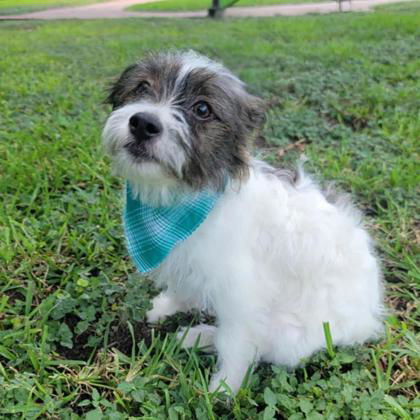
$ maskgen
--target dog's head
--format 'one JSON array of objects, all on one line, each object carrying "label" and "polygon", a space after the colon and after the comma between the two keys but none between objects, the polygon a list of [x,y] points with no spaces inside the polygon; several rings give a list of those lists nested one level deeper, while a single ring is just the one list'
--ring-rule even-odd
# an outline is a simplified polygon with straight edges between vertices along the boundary
[{"label": "dog's head", "polygon": [[113,107],[103,132],[103,139],[106,150],[111,156],[119,173],[135,184],[139,183],[159,186],[166,185],[187,185],[195,190],[207,187],[221,188],[228,179],[237,179],[247,175],[249,162],[249,146],[263,123],[264,113],[262,101],[247,92],[243,83],[222,65],[193,52],[152,54],[144,60],[126,68],[111,88],[108,100]]}]

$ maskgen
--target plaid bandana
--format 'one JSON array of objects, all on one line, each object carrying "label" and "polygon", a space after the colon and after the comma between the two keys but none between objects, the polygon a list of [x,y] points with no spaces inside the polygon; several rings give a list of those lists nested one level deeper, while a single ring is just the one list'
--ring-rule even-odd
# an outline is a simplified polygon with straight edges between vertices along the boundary
[{"label": "plaid bandana", "polygon": [[173,206],[165,207],[154,207],[144,203],[139,198],[134,198],[129,184],[127,182],[126,191],[126,203],[124,213],[124,229],[129,253],[140,272],[147,272],[156,268],[168,255],[178,243],[188,238],[203,222],[213,208],[219,196],[217,193],[206,191],[196,194],[186,195],[181,202]]}]

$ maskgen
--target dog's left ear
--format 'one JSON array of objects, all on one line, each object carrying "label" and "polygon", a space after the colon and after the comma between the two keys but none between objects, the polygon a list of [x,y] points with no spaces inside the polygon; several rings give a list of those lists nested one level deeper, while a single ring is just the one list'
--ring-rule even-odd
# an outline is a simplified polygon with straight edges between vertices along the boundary
[{"label": "dog's left ear", "polygon": [[266,104],[264,100],[247,92],[245,92],[241,99],[241,108],[243,112],[243,116],[245,124],[248,129],[253,132],[261,129],[265,122],[266,121],[265,114],[267,108]]},{"label": "dog's left ear", "polygon": [[123,101],[123,97],[129,83],[128,84],[129,77],[132,72],[136,67],[136,64],[132,64],[127,67],[110,85],[108,89],[108,95],[104,102],[104,103],[111,104],[114,109],[121,105]]}]

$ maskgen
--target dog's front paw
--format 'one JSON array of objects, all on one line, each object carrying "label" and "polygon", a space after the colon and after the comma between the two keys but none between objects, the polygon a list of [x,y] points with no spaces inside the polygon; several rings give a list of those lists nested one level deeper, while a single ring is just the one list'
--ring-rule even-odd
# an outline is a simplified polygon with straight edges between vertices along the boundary
[{"label": "dog's front paw", "polygon": [[177,335],[177,339],[181,342],[181,347],[185,349],[193,347],[197,344],[197,347],[205,351],[209,351],[210,352],[214,350],[214,336],[216,332],[217,328],[214,326],[203,324],[201,324],[194,327],[188,328],[183,328],[179,331]]},{"label": "dog's front paw", "polygon": [[152,324],[164,320],[166,317],[174,314],[181,309],[181,305],[174,299],[170,296],[164,293],[162,293],[153,299],[153,308],[146,313],[147,322]]},{"label": "dog's front paw", "polygon": [[152,310],[147,311],[146,316],[147,322],[151,324],[156,324],[160,321],[164,320],[165,319],[167,315],[162,313],[160,313],[160,311],[155,308],[151,309]]},{"label": "dog's front paw", "polygon": [[240,387],[242,382],[242,378],[238,378],[232,377],[232,375],[228,376],[227,373],[222,370],[220,370],[213,375],[210,382],[209,387],[209,392],[219,392],[224,393],[229,395],[236,394]]}]

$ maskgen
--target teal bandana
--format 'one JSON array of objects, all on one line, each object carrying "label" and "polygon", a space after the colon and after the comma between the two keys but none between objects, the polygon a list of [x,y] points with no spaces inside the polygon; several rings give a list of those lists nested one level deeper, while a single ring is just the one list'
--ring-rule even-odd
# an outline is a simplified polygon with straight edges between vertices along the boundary
[{"label": "teal bandana", "polygon": [[126,191],[126,204],[124,212],[124,228],[129,252],[139,272],[147,272],[156,268],[179,242],[188,238],[202,223],[213,208],[220,194],[207,191],[187,195],[176,205],[164,207],[154,207],[144,203],[140,199],[133,197],[130,185],[127,182]]}]

